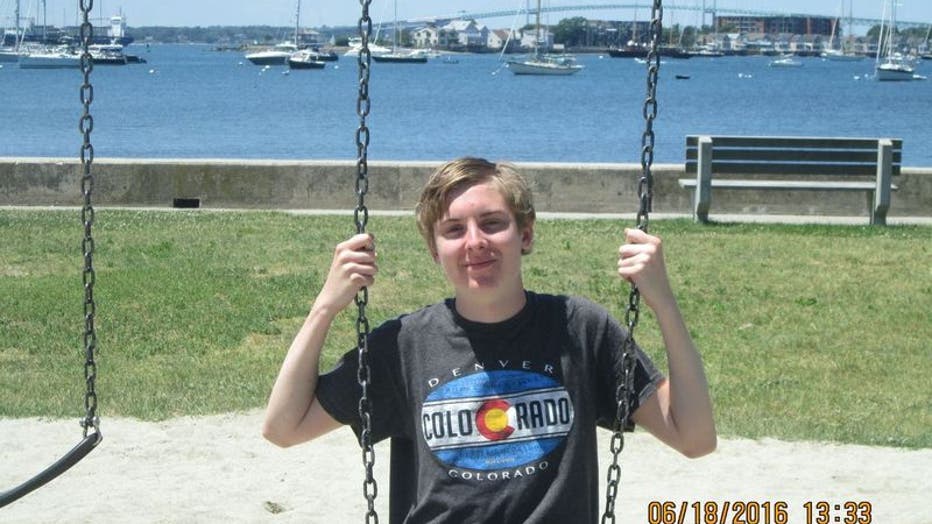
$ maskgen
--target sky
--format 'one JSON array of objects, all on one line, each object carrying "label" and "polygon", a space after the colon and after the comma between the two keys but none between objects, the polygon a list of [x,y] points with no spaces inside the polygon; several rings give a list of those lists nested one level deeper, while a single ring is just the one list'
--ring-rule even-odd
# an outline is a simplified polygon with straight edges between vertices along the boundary
[{"label": "sky", "polygon": [[[94,9],[105,17],[121,12],[127,17],[128,26],[153,26],[265,25],[288,26],[293,24],[297,0],[94,0]],[[845,16],[850,5],[855,17],[880,18],[885,0],[716,0],[719,8],[748,9],[838,16],[844,4]],[[457,14],[462,11],[472,13],[524,8],[527,0],[397,0],[398,19],[410,19]],[[301,26],[325,26],[355,25],[360,9],[358,0],[303,0],[301,4]],[[898,0],[897,20],[932,24],[932,0]],[[46,0],[46,20],[53,25],[75,25],[78,0]],[[672,23],[695,25],[700,21],[696,12],[668,8],[702,6],[702,0],[665,0],[665,25]],[[624,20],[634,18],[634,9],[612,9],[569,12],[549,15],[548,22],[554,24],[564,17],[581,16],[589,18]],[[393,0],[371,0],[370,15],[375,22],[393,18]],[[587,5],[607,3],[632,5],[635,0],[543,0],[543,5],[558,6]],[[41,13],[41,0],[20,0],[22,14]],[[512,17],[479,20],[491,27],[510,27],[514,22]],[[0,15],[5,21],[11,18],[15,0],[0,0]],[[647,18],[649,0],[636,0],[642,7],[638,10],[637,19]],[[867,31],[856,27],[854,33]],[[705,0],[708,7],[714,0]]]}]

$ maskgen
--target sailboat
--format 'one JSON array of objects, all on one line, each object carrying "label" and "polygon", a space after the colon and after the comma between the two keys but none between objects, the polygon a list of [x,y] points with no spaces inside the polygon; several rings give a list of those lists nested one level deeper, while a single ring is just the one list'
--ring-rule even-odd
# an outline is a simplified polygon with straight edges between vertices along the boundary
[{"label": "sailboat", "polygon": [[542,37],[540,17],[541,13],[541,1],[537,0],[536,29],[533,52],[524,60],[507,60],[507,67],[516,75],[539,75],[562,76],[575,74],[585,67],[575,63],[575,59],[568,55],[557,55],[542,53],[540,49]]},{"label": "sailboat", "polygon": [[373,52],[370,47],[371,59],[376,62],[385,63],[427,63],[428,57],[426,53],[419,51],[399,51],[397,47],[397,37],[398,33],[397,16],[397,0],[394,1],[394,20],[392,30],[392,46],[390,52]]},{"label": "sailboat", "polygon": [[21,45],[24,33],[20,27],[20,5],[19,0],[15,4],[15,28],[12,34],[12,45],[7,45],[9,31],[4,31],[2,41],[0,41],[0,62],[18,62],[22,54]]},{"label": "sailboat", "polygon": [[[885,0],[876,61],[875,66],[875,78],[880,81],[903,81],[915,79],[913,67],[907,58],[896,50],[896,0]],[[886,16],[886,3],[890,3],[890,15],[889,24],[885,28]]]},{"label": "sailboat", "polygon": [[[323,69],[325,66],[324,56],[320,54],[317,50],[306,48],[295,51],[289,55],[286,62],[290,69],[307,70],[312,70]],[[296,10],[294,39],[297,47],[299,40],[300,10],[301,2],[298,0]],[[331,58],[336,59],[335,53]]]},{"label": "sailboat", "polygon": [[930,24],[926,34],[923,48],[924,52],[920,56],[921,59],[926,60],[932,60],[932,50],[929,46],[930,39],[930,35],[932,35],[932,24]]},{"label": "sailboat", "polygon": [[287,65],[290,57],[299,50],[298,45],[298,31],[300,8],[300,0],[298,0],[297,5],[295,25],[293,42],[284,42],[277,44],[271,49],[267,49],[246,54],[245,58],[255,65]]},{"label": "sailboat", "polygon": [[[844,14],[844,4],[842,0],[840,8],[840,17],[833,20],[831,36],[829,41],[831,47],[825,50],[821,53],[821,57],[827,60],[834,61],[858,61],[863,59],[863,56],[853,53],[842,44],[840,49],[834,47],[836,38],[836,30]],[[850,39],[852,20],[852,6],[849,0],[848,25],[848,31],[847,35]]]}]

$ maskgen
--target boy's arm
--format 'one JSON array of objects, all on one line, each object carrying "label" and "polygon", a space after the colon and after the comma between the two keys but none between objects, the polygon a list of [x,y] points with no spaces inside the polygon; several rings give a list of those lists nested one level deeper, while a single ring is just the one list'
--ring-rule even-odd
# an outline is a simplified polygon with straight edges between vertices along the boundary
[{"label": "boy's arm", "polygon": [[632,415],[635,422],[644,427],[661,440],[689,457],[698,457],[709,453],[715,449],[717,440],[711,399],[700,356],[693,343],[667,278],[660,239],[636,229],[626,230],[626,244],[621,247],[618,268],[619,275],[635,284],[647,304],[655,313],[666,348],[669,370],[668,379],[659,385],[656,394],[648,398]]},{"label": "boy's arm", "polygon": [[377,270],[373,238],[367,234],[359,234],[337,246],[327,279],[311,310],[289,349],[273,387],[269,399],[262,431],[264,437],[275,444],[285,447],[308,441],[335,429],[342,425],[326,412],[317,400],[315,392],[319,375],[319,358],[334,317],[350,303],[362,287],[372,285]]}]

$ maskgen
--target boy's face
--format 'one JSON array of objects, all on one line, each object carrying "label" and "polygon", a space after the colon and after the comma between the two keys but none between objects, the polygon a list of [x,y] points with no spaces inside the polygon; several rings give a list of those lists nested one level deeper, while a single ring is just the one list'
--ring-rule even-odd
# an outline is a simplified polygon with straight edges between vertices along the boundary
[{"label": "boy's face", "polygon": [[519,229],[515,218],[498,188],[490,181],[455,191],[451,194],[447,210],[434,227],[435,250],[433,254],[435,261],[441,265],[448,280],[454,286],[457,298],[480,297],[491,299],[513,292],[523,292],[523,283],[521,277],[521,263],[522,251],[529,251],[533,242],[533,223]]}]

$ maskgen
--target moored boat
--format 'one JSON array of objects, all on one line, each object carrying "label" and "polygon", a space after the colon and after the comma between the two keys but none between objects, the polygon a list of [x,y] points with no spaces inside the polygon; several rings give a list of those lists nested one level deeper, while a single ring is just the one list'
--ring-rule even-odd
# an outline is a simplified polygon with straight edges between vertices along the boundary
[{"label": "moored boat", "polygon": [[[878,49],[875,65],[875,73],[874,78],[879,81],[908,81],[916,79],[913,65],[909,59],[896,50],[896,10],[897,4],[896,0],[885,0],[881,24]],[[889,23],[885,25],[887,21],[887,2],[890,6],[889,17]]]},{"label": "moored boat", "polygon": [[890,59],[876,66],[875,71],[875,78],[880,81],[907,81],[915,79],[915,72],[913,67],[909,63],[904,60]]},{"label": "moored boat", "polygon": [[802,67],[803,63],[795,58],[791,55],[784,55],[779,58],[770,61],[769,66],[772,67],[793,68],[798,67]]},{"label": "moored boat", "polygon": [[551,55],[541,55],[525,60],[512,60],[508,61],[508,67],[515,75],[526,75],[565,76],[574,74],[582,70],[584,66],[577,64],[569,57],[563,57]]},{"label": "moored boat", "polygon": [[294,46],[289,43],[280,44],[271,49],[266,49],[245,54],[245,58],[255,65],[286,65],[288,60],[297,50]]},{"label": "moored boat", "polygon": [[325,51],[315,47],[306,50],[313,56],[315,60],[324,62],[339,61],[339,56],[333,50]]},{"label": "moored boat", "polygon": [[318,59],[319,55],[315,52],[311,50],[301,50],[292,54],[287,60],[288,67],[291,69],[305,70],[318,69],[323,69],[326,63],[323,61]]},{"label": "moored boat", "polygon": [[[638,45],[630,44],[622,48],[611,48],[607,51],[611,57],[618,58],[646,58],[650,47],[643,45]],[[687,59],[699,55],[674,46],[661,46],[658,51],[658,54],[663,57],[682,59]]]},{"label": "moored boat", "polygon": [[0,63],[14,63],[18,62],[22,53],[18,49],[10,47],[0,47]]},{"label": "moored boat", "polygon": [[862,61],[865,57],[861,55],[850,53],[837,49],[827,49],[821,53],[821,58],[832,61]]},{"label": "moored boat", "polygon": [[298,0],[296,8],[293,42],[282,42],[274,46],[273,48],[256,51],[245,54],[245,58],[255,65],[268,66],[289,65],[289,60],[293,54],[300,50],[298,47],[300,16],[300,0]]},{"label": "moored boat", "polygon": [[88,51],[94,64],[97,65],[125,65],[129,62],[124,52],[122,45],[116,44],[93,44],[88,47]]},{"label": "moored boat", "polygon": [[540,49],[541,41],[541,25],[540,21],[541,7],[540,0],[537,3],[536,26],[536,34],[533,52],[526,58],[522,60],[507,60],[507,67],[513,74],[520,75],[565,76],[574,74],[582,70],[584,66],[577,64],[571,55],[541,53]]},{"label": "moored boat", "polygon": [[395,0],[394,5],[395,13],[392,32],[392,46],[390,52],[381,52],[373,51],[370,46],[371,59],[376,62],[385,63],[395,63],[422,64],[428,62],[428,56],[426,52],[421,50],[399,51],[396,44],[398,28],[397,15],[397,0]]},{"label": "moored boat", "polygon": [[29,53],[21,56],[19,60],[19,68],[24,69],[50,69],[81,68],[81,58],[78,54],[68,50],[47,50],[45,51]]},{"label": "moored boat", "polygon": [[428,59],[427,55],[416,51],[404,52],[393,51],[388,53],[374,54],[371,55],[371,59],[376,62],[387,63],[426,63]]}]

